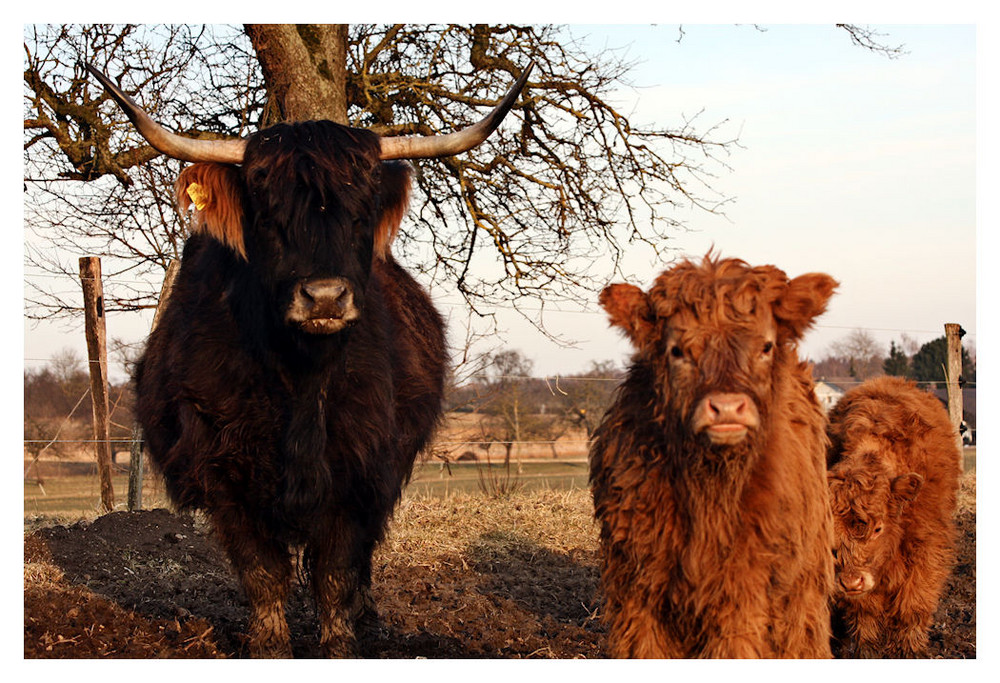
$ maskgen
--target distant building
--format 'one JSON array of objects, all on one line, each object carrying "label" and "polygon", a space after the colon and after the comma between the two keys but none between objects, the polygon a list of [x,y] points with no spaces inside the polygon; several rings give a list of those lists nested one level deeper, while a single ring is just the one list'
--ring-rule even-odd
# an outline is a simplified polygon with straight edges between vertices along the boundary
[{"label": "distant building", "polygon": [[838,402],[841,396],[846,392],[846,388],[840,384],[825,379],[816,381],[815,386],[815,394],[823,410],[827,412]]}]

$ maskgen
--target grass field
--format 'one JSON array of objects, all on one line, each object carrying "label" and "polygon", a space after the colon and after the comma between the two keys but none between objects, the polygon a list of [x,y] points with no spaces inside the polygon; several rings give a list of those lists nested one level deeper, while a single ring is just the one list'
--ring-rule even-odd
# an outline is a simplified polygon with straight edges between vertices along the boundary
[{"label": "grass field", "polygon": [[[509,469],[503,467],[502,458],[492,461],[450,463],[434,460],[417,464],[404,496],[446,497],[453,494],[473,494],[478,492],[560,490],[586,489],[588,485],[588,465],[585,459],[536,459],[512,460]],[[74,518],[99,515],[100,489],[96,474],[79,472],[63,467],[55,469],[55,474],[43,477],[41,485],[33,478],[24,481],[24,514],[26,518],[36,516]],[[156,477],[147,477],[143,490],[143,508],[170,507],[163,488]],[[127,499],[127,473],[113,475],[116,510],[125,510]],[[976,467],[976,447],[964,450],[964,466],[967,471]]]},{"label": "grass field", "polygon": [[[501,497],[456,492],[447,496],[405,495],[373,560],[373,593],[382,619],[380,631],[362,642],[361,656],[374,659],[599,658],[607,656],[599,580],[598,530],[589,491],[579,489],[519,491]],[[247,607],[237,580],[203,518],[150,510],[141,513],[104,515],[86,522],[54,525],[52,519],[25,519],[24,658],[244,658]],[[930,658],[976,658],[975,469],[966,472],[958,506],[959,555],[931,631]],[[286,608],[296,658],[319,657],[319,629],[308,583],[297,583]]]},{"label": "grass field", "polygon": [[[383,627],[361,644],[363,657],[408,660],[416,658],[598,658],[607,657],[599,580],[598,532],[582,459],[512,461],[509,482],[504,469],[435,461],[419,466],[373,559],[373,590]],[[245,656],[246,604],[238,582],[203,516],[171,514],[152,477],[144,495],[145,512],[99,514],[99,486],[91,464],[62,462],[33,468],[25,489],[24,658],[204,658]],[[975,658],[976,652],[975,450],[968,451],[957,513],[959,554],[932,628],[929,658]],[[296,658],[314,658],[320,655],[317,615],[306,583],[297,583],[286,607]],[[507,484],[508,495],[484,495],[480,490],[480,471],[498,486]],[[117,510],[124,509],[126,476],[115,475]]]},{"label": "grass field", "polygon": [[[440,461],[418,462],[404,495],[442,497],[457,493],[472,494],[483,490],[492,491],[501,486],[507,491],[564,490],[587,488],[588,466],[585,460],[533,460],[512,461],[509,470],[502,465],[502,457],[498,463],[468,462],[446,464]],[[96,473],[79,471],[93,468],[62,468],[40,479],[32,477],[24,481],[24,514],[26,518],[38,516],[63,518],[92,517],[100,514],[100,485]],[[170,507],[162,486],[156,477],[147,477],[143,489],[143,508]],[[112,476],[116,510],[126,510],[128,474],[118,473]]]},{"label": "grass field", "polygon": [[[100,514],[100,485],[96,474],[71,474],[59,477],[47,478],[40,485],[34,481],[25,481],[24,486],[24,516],[86,517]],[[161,488],[154,481],[145,483],[143,490],[143,507],[147,509],[155,507],[166,507],[168,502]],[[128,475],[115,474],[112,478],[116,510],[125,509],[127,500]]]},{"label": "grass field", "polygon": [[502,462],[455,463],[447,464],[432,462],[417,465],[407,489],[407,495],[447,496],[451,493],[473,493],[490,487],[505,486],[527,491],[545,489],[564,490],[588,487],[588,465],[586,460],[523,460],[519,462],[511,461],[509,468],[505,468]]}]

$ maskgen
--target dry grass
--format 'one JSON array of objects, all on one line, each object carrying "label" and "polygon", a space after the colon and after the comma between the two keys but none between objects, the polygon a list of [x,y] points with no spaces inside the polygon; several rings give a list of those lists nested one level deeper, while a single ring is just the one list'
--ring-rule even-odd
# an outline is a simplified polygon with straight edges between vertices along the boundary
[{"label": "dry grass", "polygon": [[593,509],[589,491],[578,490],[517,492],[501,497],[491,497],[475,494],[456,494],[445,498],[419,497],[406,497],[397,509],[388,537],[376,554],[388,563],[403,561],[415,555],[424,555],[434,558],[459,554],[472,544],[487,553],[492,540],[484,543],[482,539],[528,539],[554,552],[568,552],[574,549],[596,550],[597,527],[593,519]]},{"label": "dry grass", "polygon": [[[383,623],[379,636],[365,642],[362,656],[373,658],[598,658],[604,656],[605,636],[599,617],[597,532],[589,491],[524,490],[498,498],[471,492],[438,497],[408,494],[401,502],[384,543],[378,549],[373,560],[373,590]],[[135,514],[119,513],[63,528],[36,518],[25,536],[25,657],[243,657],[247,607],[230,569],[202,523],[159,510]],[[932,633],[932,657],[975,657],[975,470],[965,474],[959,502],[960,556]],[[319,655],[316,614],[304,587],[294,593],[287,608],[297,658]]]}]

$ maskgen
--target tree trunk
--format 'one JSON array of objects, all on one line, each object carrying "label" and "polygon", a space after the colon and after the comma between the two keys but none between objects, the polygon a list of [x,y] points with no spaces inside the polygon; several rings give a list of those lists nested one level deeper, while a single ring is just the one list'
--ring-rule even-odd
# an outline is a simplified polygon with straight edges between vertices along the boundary
[{"label": "tree trunk", "polygon": [[327,120],[347,124],[346,67],[348,28],[346,24],[323,25],[309,24],[248,24],[243,27],[256,52],[270,97],[271,111],[261,125],[265,126],[281,121]]}]

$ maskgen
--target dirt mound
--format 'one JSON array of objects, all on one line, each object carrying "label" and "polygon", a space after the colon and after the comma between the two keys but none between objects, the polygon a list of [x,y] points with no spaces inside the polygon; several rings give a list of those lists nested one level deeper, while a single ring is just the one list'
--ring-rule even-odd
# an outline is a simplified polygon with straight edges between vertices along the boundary
[{"label": "dirt mound", "polygon": [[[361,644],[364,658],[592,658],[604,656],[605,633],[599,618],[597,535],[587,491],[518,493],[499,500],[476,495],[404,500],[373,563],[373,590],[382,622],[378,634]],[[244,657],[247,604],[229,566],[202,520],[161,510],[133,513],[117,512],[86,522],[40,528],[25,536],[25,658],[153,657]],[[931,657],[975,658],[975,481],[973,472],[965,480],[959,513],[959,557],[931,634]],[[318,624],[308,589],[299,584],[286,605],[295,657],[319,657]]]},{"label": "dirt mound", "polygon": [[[369,658],[598,657],[603,631],[596,619],[597,549],[574,547],[567,552],[540,545],[528,535],[517,538],[514,553],[505,553],[492,520],[505,520],[496,510],[507,503],[470,498],[438,503],[408,501],[401,506],[394,532],[375,556],[372,587],[383,624],[377,637],[362,644],[362,655]],[[116,512],[85,522],[39,529],[25,538],[25,657],[244,657],[248,607],[237,581],[206,526],[191,517],[155,510],[134,513]],[[286,607],[295,657],[320,657],[316,615],[307,587],[298,584]],[[452,533],[456,518],[470,519],[462,534]],[[575,514],[583,519],[583,494],[579,494]],[[494,563],[491,552],[504,558]]]},{"label": "dirt mound", "polygon": [[163,657],[190,658],[213,658],[223,656],[210,638],[214,627],[203,619],[168,620],[148,618],[96,594],[84,586],[71,584],[55,566],[55,562],[43,540],[35,535],[25,539],[25,657],[79,658],[113,657],[136,658]]}]

